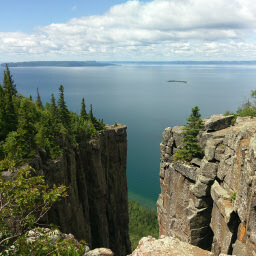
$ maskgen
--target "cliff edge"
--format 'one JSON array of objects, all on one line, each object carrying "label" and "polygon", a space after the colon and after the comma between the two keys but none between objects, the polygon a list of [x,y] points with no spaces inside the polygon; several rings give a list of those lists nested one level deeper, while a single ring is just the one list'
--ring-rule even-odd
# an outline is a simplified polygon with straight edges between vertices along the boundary
[{"label": "cliff edge", "polygon": [[128,214],[128,198],[126,174],[127,148],[127,141],[126,126],[120,124],[116,127],[107,125],[107,129],[100,132],[98,139],[82,142],[78,145],[72,146],[66,142],[63,142],[64,151],[60,159],[53,161],[48,161],[43,151],[30,165],[44,175],[47,183],[51,184],[63,184],[69,187],[68,192],[69,196],[54,206],[47,215],[47,223],[53,223],[59,226],[62,232],[71,233],[78,239],[83,239],[88,243],[91,248],[103,247],[110,248],[117,255],[126,255],[130,253],[131,249],[128,232],[129,217]]},{"label": "cliff edge", "polygon": [[160,176],[161,193],[157,202],[158,216],[160,231],[160,235],[176,237],[181,240],[211,251],[215,256],[222,253],[242,256],[256,255],[256,195],[255,191],[256,167],[256,118],[238,117],[234,126],[231,125],[232,116],[215,115],[205,120],[205,130],[199,133],[198,140],[204,149],[204,157],[200,159],[192,159],[190,163],[175,162],[173,155],[182,145],[182,127],[165,128],[160,146],[161,153]]}]

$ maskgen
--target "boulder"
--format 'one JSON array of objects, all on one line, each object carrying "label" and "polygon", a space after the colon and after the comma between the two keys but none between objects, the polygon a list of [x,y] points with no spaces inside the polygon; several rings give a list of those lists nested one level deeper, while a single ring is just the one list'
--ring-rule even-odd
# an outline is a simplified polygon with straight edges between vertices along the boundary
[{"label": "boulder", "polygon": [[201,249],[200,248],[181,241],[179,239],[172,237],[168,237],[162,236],[158,239],[156,239],[150,236],[141,239],[138,246],[134,252],[128,256],[189,256],[214,256],[211,252]]},{"label": "boulder", "polygon": [[231,121],[233,117],[233,115],[226,116],[222,115],[212,115],[209,119],[205,119],[205,130],[208,131],[216,131],[224,129],[230,126],[231,125]]},{"label": "boulder", "polygon": [[194,165],[195,166],[200,167],[201,165],[201,159],[199,158],[193,158],[190,163]]},{"label": "boulder", "polygon": [[193,167],[192,167],[188,165],[178,162],[174,162],[173,166],[175,167],[173,168],[187,178],[191,180],[196,181],[197,173],[197,169],[199,168]]},{"label": "boulder", "polygon": [[92,250],[84,254],[84,256],[114,256],[114,254],[110,249],[104,248],[99,248]]},{"label": "boulder", "polygon": [[169,140],[172,136],[172,131],[171,127],[167,127],[162,134],[162,140],[164,145],[168,145],[167,144]]},{"label": "boulder", "polygon": [[183,126],[175,126],[175,128],[174,126],[172,130],[173,134],[173,137],[175,144],[177,148],[181,148],[182,146],[182,139],[183,135],[182,134],[183,130]]}]

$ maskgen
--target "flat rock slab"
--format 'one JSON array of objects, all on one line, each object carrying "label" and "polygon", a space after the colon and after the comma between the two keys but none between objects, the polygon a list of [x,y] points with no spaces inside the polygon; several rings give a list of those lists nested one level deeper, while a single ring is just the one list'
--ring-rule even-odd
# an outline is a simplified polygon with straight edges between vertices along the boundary
[{"label": "flat rock slab", "polygon": [[231,121],[233,117],[233,115],[226,116],[222,115],[212,115],[209,119],[205,119],[205,130],[208,131],[216,131],[224,129],[230,126],[231,125]]},{"label": "flat rock slab", "polygon": [[137,248],[130,256],[214,256],[211,252],[204,250],[200,248],[181,241],[177,238],[161,236],[158,240],[150,236],[141,239]]},{"label": "flat rock slab", "polygon": [[187,178],[189,178],[191,180],[196,181],[197,173],[197,169],[199,168],[194,167],[178,162],[174,162],[173,166],[175,167],[173,168]]}]

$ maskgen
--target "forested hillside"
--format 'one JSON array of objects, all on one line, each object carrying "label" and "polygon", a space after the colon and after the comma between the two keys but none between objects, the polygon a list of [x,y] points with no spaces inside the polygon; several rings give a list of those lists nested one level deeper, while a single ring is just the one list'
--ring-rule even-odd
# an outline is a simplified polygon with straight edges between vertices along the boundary
[{"label": "forested hillside", "polygon": [[99,131],[105,128],[103,121],[97,120],[93,114],[92,105],[90,105],[89,113],[87,113],[84,97],[81,103],[81,110],[79,115],[69,110],[65,102],[64,95],[64,88],[61,84],[59,87],[59,96],[56,102],[54,95],[52,93],[50,102],[43,105],[37,88],[37,97],[34,101],[31,96],[29,98],[19,94],[7,64],[4,73],[3,85],[0,85],[0,170],[8,169],[8,167],[20,165],[21,163],[34,157],[40,149],[47,153],[47,157],[53,159],[58,157],[62,150],[61,142],[63,138],[74,145],[85,138],[90,138],[96,136]]}]

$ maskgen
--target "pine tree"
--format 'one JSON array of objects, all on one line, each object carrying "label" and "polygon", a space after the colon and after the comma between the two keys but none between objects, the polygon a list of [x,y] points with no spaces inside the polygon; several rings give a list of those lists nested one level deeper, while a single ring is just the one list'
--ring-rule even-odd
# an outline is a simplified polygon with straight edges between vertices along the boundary
[{"label": "pine tree", "polygon": [[36,132],[36,128],[35,124],[38,118],[35,103],[29,100],[28,98],[24,97],[21,101],[19,110],[18,121],[18,126],[17,131],[13,131],[8,133],[3,148],[5,155],[8,159],[13,161],[18,164],[25,159],[29,158],[35,154],[36,146],[35,138]]},{"label": "pine tree", "polygon": [[198,144],[197,136],[200,130],[202,130],[203,126],[203,122],[201,118],[201,116],[199,112],[200,110],[198,106],[192,108],[192,112],[187,120],[188,121],[186,125],[184,125],[183,132],[182,131],[183,137],[183,146],[182,148],[177,150],[177,151],[174,155],[175,160],[181,160],[190,161],[195,157],[200,157],[202,154],[203,150],[199,143]]},{"label": "pine tree", "polygon": [[9,132],[14,131],[17,129],[17,113],[16,113],[13,101],[13,97],[17,92],[9,70],[7,65],[6,64],[6,69],[4,72],[3,87],[1,87],[1,100],[2,104],[1,109],[1,117],[2,121],[1,122],[3,127],[0,128],[2,128],[0,134],[0,140],[2,140],[6,137]]},{"label": "pine tree", "polygon": [[89,115],[89,121],[90,119],[92,123],[97,131],[99,131],[105,128],[105,125],[103,123],[103,119],[102,121],[98,120],[94,117],[92,108],[92,104],[90,104],[90,109],[89,113],[88,117]]},{"label": "pine tree", "polygon": [[93,115],[93,113],[92,104],[90,104],[89,118],[94,125],[96,119]]},{"label": "pine tree", "polygon": [[70,115],[64,99],[64,89],[63,85],[60,85],[59,90],[59,94],[58,105],[60,112],[60,117],[62,124],[63,122],[64,127],[68,128],[70,125]]},{"label": "pine tree", "polygon": [[36,129],[35,125],[37,118],[37,112],[35,106],[36,105],[27,98],[23,98],[19,109],[18,126],[17,132],[19,137],[20,145],[26,155],[34,154],[33,153],[33,152],[36,147],[35,139]]},{"label": "pine tree", "polygon": [[0,83],[0,142],[3,138],[4,140],[5,135],[4,137],[3,131],[5,126],[4,119],[4,107],[5,109],[4,102],[4,91],[2,86],[1,85]]},{"label": "pine tree", "polygon": [[12,78],[12,74],[11,76],[10,71],[7,64],[6,65],[6,69],[4,71],[4,77],[3,86],[6,90],[9,86],[10,87],[9,90],[11,90],[11,94],[14,95],[18,94],[17,93],[16,84],[15,86],[14,82]]},{"label": "pine tree", "polygon": [[83,97],[81,104],[81,106],[80,117],[84,119],[84,121],[87,117],[86,109],[85,102],[84,98]]},{"label": "pine tree", "polygon": [[37,94],[36,105],[41,109],[43,109],[43,105],[41,99],[38,88],[37,89]]},{"label": "pine tree", "polygon": [[50,110],[54,118],[57,118],[57,108],[55,98],[53,93],[51,96],[51,105]]}]

